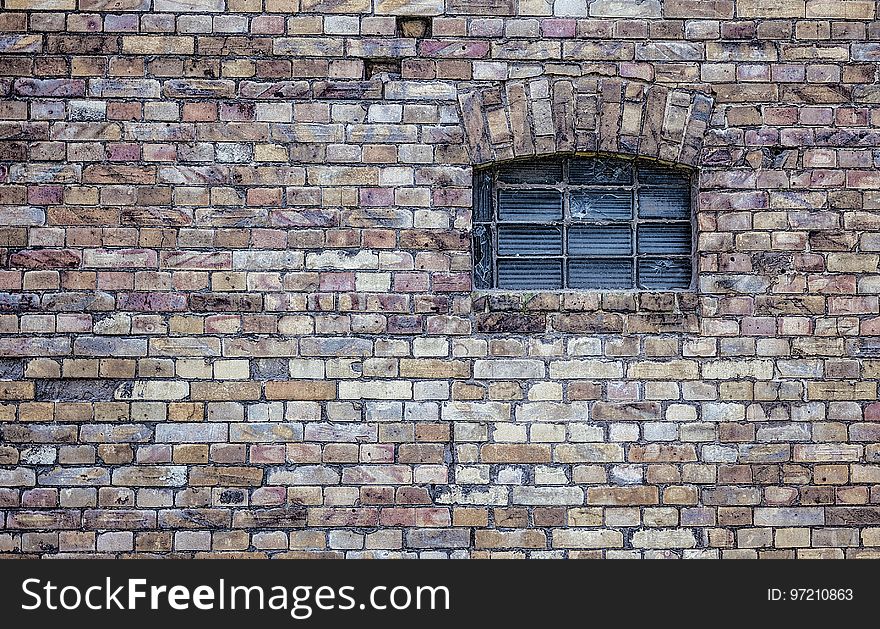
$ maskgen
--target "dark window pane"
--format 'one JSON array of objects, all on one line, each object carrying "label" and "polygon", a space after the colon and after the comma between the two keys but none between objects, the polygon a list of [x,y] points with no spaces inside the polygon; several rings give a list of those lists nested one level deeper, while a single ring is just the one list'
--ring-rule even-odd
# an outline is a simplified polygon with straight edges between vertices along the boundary
[{"label": "dark window pane", "polygon": [[641,224],[638,228],[638,250],[639,254],[648,253],[678,255],[689,255],[691,251],[692,232],[691,225],[687,223],[674,223],[670,224]]},{"label": "dark window pane", "polygon": [[491,220],[492,180],[491,172],[487,171],[479,171],[475,173],[473,195],[474,199],[474,222],[486,222]]},{"label": "dark window pane", "polygon": [[569,287],[578,289],[625,288],[632,288],[632,259],[597,259],[583,260],[575,259],[569,261]]},{"label": "dark window pane", "polygon": [[482,289],[491,288],[493,283],[492,272],[492,261],[493,257],[490,231],[486,226],[478,225],[473,230],[474,280],[475,288]]},{"label": "dark window pane", "polygon": [[686,188],[690,187],[689,175],[681,170],[658,166],[640,165],[638,171],[638,180],[640,184],[656,186]]},{"label": "dark window pane", "polygon": [[569,167],[569,183],[577,185],[622,185],[631,184],[633,180],[633,167],[630,161],[614,158],[595,157],[597,158],[572,158]]},{"label": "dark window pane", "polygon": [[533,255],[559,255],[563,253],[562,242],[562,227],[523,225],[499,225],[498,230],[498,253],[502,256]]},{"label": "dark window pane", "polygon": [[535,289],[549,290],[562,288],[562,260],[554,260],[518,259],[514,260],[506,259],[499,259],[497,263],[498,275],[498,287],[504,289],[524,290]]},{"label": "dark window pane", "polygon": [[533,161],[518,161],[474,171],[473,245],[474,287],[516,290],[556,290],[564,288],[595,290],[632,289],[686,289],[691,286],[693,241],[691,171],[617,156],[613,157],[551,157]]},{"label": "dark window pane", "polygon": [[686,188],[641,188],[639,192],[639,216],[651,218],[686,219],[690,219],[690,190]]},{"label": "dark window pane", "polygon": [[628,191],[602,192],[598,191],[572,190],[570,194],[570,208],[571,218],[577,220],[628,220],[632,218],[632,193]]},{"label": "dark window pane", "polygon": [[515,222],[550,222],[562,219],[562,197],[560,192],[553,190],[500,190],[499,195],[499,220]]},{"label": "dark window pane", "polygon": [[691,268],[691,260],[687,258],[670,259],[656,258],[642,258],[638,264],[639,287],[646,289],[685,289],[690,286],[692,273]]},{"label": "dark window pane", "polygon": [[573,226],[569,228],[568,243],[568,254],[573,255],[603,256],[608,255],[632,255],[632,236],[631,225],[626,225],[604,226]]},{"label": "dark window pane", "polygon": [[498,169],[498,179],[503,182],[516,184],[521,183],[554,184],[562,181],[562,162],[558,160],[543,160],[539,161],[519,162],[510,163]]}]

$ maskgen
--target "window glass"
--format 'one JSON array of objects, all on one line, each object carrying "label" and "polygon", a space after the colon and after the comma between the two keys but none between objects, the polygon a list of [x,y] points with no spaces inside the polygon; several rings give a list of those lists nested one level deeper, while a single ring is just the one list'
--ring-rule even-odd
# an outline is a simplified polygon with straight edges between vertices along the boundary
[{"label": "window glass", "polygon": [[475,287],[517,290],[592,289],[631,289],[664,290],[688,289],[692,282],[693,229],[691,199],[691,173],[683,169],[618,157],[574,157],[513,162],[476,171],[474,185],[474,243]]}]

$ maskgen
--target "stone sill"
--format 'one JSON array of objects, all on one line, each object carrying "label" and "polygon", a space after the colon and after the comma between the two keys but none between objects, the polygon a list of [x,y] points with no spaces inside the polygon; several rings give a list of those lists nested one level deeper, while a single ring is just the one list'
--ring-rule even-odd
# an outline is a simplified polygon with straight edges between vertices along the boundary
[{"label": "stone sill", "polygon": [[698,317],[699,299],[695,290],[667,291],[556,291],[544,292],[495,290],[474,291],[471,304],[476,318],[477,331],[483,333],[522,333],[531,334],[564,333],[616,334],[629,333],[697,333],[699,329]]}]

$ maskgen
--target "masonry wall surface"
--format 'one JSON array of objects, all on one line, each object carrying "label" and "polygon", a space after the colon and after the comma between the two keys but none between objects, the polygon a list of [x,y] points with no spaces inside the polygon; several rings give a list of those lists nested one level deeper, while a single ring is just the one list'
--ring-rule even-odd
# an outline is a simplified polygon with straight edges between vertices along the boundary
[{"label": "masonry wall surface", "polygon": [[[880,23],[871,0],[0,0],[0,553],[12,556],[181,556],[880,557],[880,274]],[[470,242],[472,168],[516,158],[577,153],[625,154],[691,166],[698,172],[696,288],[681,292],[473,293]]]}]

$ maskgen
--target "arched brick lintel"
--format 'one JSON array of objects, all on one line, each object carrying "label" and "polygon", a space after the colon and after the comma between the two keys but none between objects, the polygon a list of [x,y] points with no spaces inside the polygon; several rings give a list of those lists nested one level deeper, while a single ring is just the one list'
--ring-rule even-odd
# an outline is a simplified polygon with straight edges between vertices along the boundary
[{"label": "arched brick lintel", "polygon": [[713,106],[713,98],[701,92],[617,78],[593,77],[540,77],[510,81],[488,87],[471,87],[460,92],[459,99],[467,146],[473,166],[533,156],[578,152],[602,152],[628,154],[696,167],[699,163],[701,148]]}]

